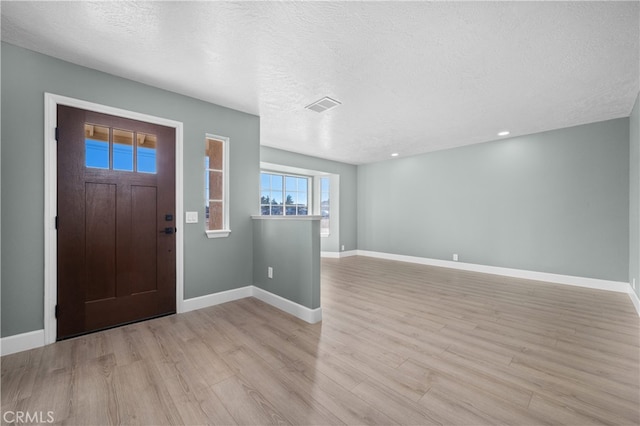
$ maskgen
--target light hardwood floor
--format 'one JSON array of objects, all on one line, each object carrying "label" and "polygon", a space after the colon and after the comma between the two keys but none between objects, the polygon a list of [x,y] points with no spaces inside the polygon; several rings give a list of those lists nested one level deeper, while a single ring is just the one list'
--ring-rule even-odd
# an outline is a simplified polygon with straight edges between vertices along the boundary
[{"label": "light hardwood floor", "polygon": [[362,257],[322,260],[322,323],[310,325],[252,298],[114,329],[3,357],[2,362],[2,411],[52,412],[56,422],[86,425],[119,424],[447,424],[570,425],[640,423],[639,354],[640,321],[627,295]]}]

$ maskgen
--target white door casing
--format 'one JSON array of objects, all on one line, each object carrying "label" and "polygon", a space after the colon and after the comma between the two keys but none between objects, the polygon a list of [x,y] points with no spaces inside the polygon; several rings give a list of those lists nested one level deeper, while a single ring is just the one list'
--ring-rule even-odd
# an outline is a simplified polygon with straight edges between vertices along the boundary
[{"label": "white door casing", "polygon": [[176,167],[176,196],[175,205],[176,225],[178,229],[176,236],[176,309],[178,313],[183,312],[184,286],[184,233],[181,227],[184,215],[183,198],[184,189],[183,178],[183,123],[181,122],[121,109],[49,93],[45,93],[44,100],[44,232],[44,343],[49,344],[56,341],[56,328],[55,308],[57,301],[57,233],[55,223],[57,212],[57,156],[55,131],[57,124],[57,105],[64,105],[111,115],[167,126],[175,129],[176,151],[175,155]]}]

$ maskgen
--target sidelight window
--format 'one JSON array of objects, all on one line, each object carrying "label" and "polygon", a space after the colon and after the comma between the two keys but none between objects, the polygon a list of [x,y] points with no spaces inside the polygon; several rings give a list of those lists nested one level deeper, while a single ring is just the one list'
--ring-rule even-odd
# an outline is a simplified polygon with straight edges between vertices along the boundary
[{"label": "sidelight window", "polygon": [[209,238],[225,237],[229,235],[229,202],[228,179],[228,138],[211,135],[207,135],[205,142],[205,205],[206,233]]}]

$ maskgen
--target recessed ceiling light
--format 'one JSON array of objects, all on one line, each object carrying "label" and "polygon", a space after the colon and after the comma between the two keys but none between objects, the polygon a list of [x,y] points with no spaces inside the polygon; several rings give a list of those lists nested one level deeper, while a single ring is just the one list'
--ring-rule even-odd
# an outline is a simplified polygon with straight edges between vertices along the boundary
[{"label": "recessed ceiling light", "polygon": [[399,156],[399,153],[392,153],[391,155],[392,157],[396,157]]},{"label": "recessed ceiling light", "polygon": [[506,136],[510,134],[510,132],[505,130],[506,131],[502,131],[498,133],[498,136]]},{"label": "recessed ceiling light", "polygon": [[327,97],[325,97],[308,105],[305,108],[309,109],[316,112],[322,112],[342,104],[342,103],[334,99]]}]

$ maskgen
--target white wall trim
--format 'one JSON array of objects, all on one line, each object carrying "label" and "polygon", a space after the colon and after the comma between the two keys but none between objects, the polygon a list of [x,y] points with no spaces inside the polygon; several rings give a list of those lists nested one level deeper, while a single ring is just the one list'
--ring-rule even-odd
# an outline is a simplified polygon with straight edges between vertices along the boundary
[{"label": "white wall trim", "polygon": [[291,301],[255,286],[253,286],[253,297],[254,297],[264,302],[311,324],[317,323],[322,320],[322,308],[311,309],[307,307]]},{"label": "white wall trim", "polygon": [[621,282],[581,277],[507,268],[475,264],[410,256],[370,251],[362,250],[357,250],[358,255],[377,258],[421,264],[497,275],[540,281],[604,290],[626,293],[629,291],[629,284],[625,282]]},{"label": "white wall trim", "polygon": [[640,315],[640,300],[635,292],[632,288],[630,284],[629,287],[629,295],[638,315],[639,317]]},{"label": "white wall trim", "polygon": [[321,253],[320,253],[322,258],[339,258],[341,257],[339,252],[333,252],[321,251]]},{"label": "white wall trim", "polygon": [[322,308],[312,309],[279,296],[253,285],[211,294],[199,297],[188,299],[184,301],[184,312],[200,309],[249,297],[254,297],[266,303],[309,323],[315,323],[321,321],[322,317]]},{"label": "white wall trim", "polygon": [[0,339],[0,355],[3,356],[44,346],[45,344],[45,329],[38,330],[6,337]]},{"label": "white wall trim", "polygon": [[204,308],[244,298],[251,297],[253,293],[253,286],[247,286],[243,287],[197,297],[184,300],[183,307],[184,308],[183,312],[187,312]]},{"label": "white wall trim", "polygon": [[57,111],[58,97],[45,92],[44,97],[45,104],[44,109],[44,158],[45,162],[44,167],[44,274],[44,344],[56,342],[56,329],[55,306],[57,302],[57,233],[55,227],[55,218],[57,214],[57,153],[55,137],[55,129],[57,125]]},{"label": "white wall trim", "polygon": [[354,256],[358,255],[358,251],[356,250],[349,250],[351,251],[337,252],[329,252],[325,251],[321,252],[321,257],[326,258],[342,258]]},{"label": "white wall trim", "polygon": [[201,309],[249,297],[254,297],[272,306],[311,324],[314,324],[322,320],[322,308],[312,309],[262,289],[254,285],[248,285],[248,286],[192,298],[184,301],[185,312]]},{"label": "white wall trim", "polygon": [[[221,304],[249,297],[254,297],[272,306],[311,324],[317,323],[322,320],[322,308],[311,309],[307,307],[291,301],[262,289],[256,286],[251,285],[243,287],[183,300],[181,313],[187,312]],[[3,356],[35,348],[41,347],[54,342],[47,342],[45,338],[45,329],[34,331],[6,337],[0,339],[0,355]]]},{"label": "white wall trim", "polygon": [[[183,194],[184,190],[183,173],[183,123],[168,119],[98,104],[86,101],[49,93],[44,93],[44,161],[44,252],[44,344],[52,343],[56,341],[57,322],[55,316],[55,306],[57,302],[57,233],[55,227],[55,217],[57,213],[57,165],[55,131],[57,123],[57,105],[64,105],[170,127],[175,128],[176,146],[176,205],[175,218],[183,218]],[[176,234],[176,309],[178,313],[183,312],[184,278],[184,230],[182,222],[177,221],[178,230]]]},{"label": "white wall trim", "polygon": [[356,256],[358,255],[358,250],[350,250],[348,251],[340,252],[340,258],[342,258]]},{"label": "white wall trim", "polygon": [[322,308],[312,309],[262,289],[254,285],[248,285],[248,286],[192,298],[184,301],[185,312],[191,311],[221,304],[249,297],[253,297],[298,318],[309,323],[314,324],[322,320]]},{"label": "white wall trim", "polygon": [[230,235],[231,231],[230,229],[225,229],[223,230],[206,230],[205,233],[207,237],[207,238],[211,239],[218,238],[226,238]]},{"label": "white wall trim", "polygon": [[289,216],[281,215],[283,216],[271,215],[251,215],[251,219],[256,220],[270,220],[299,221],[317,221],[321,220],[321,215],[293,215]]}]

